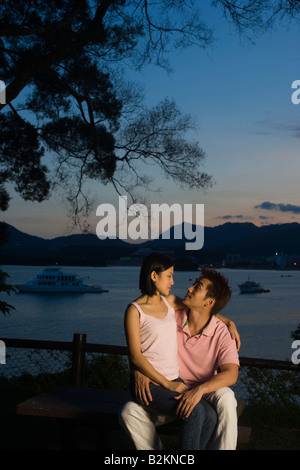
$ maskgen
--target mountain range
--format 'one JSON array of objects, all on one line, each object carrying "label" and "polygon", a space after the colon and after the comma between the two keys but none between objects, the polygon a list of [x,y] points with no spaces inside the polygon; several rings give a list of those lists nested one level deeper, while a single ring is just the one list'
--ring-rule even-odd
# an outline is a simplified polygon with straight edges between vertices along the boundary
[{"label": "mountain range", "polygon": [[94,234],[75,234],[48,239],[24,233],[12,226],[5,223],[0,223],[0,230],[6,232],[7,238],[5,242],[1,247],[1,264],[22,264],[43,265],[48,264],[91,265],[104,266],[109,262],[116,262],[123,257],[131,257],[142,248],[171,250],[177,257],[192,256],[197,259],[204,257],[222,258],[228,254],[238,254],[250,256],[264,255],[268,256],[278,253],[284,253],[288,255],[300,255],[300,224],[296,223],[270,225],[259,227],[251,223],[227,223],[214,227],[204,227],[204,245],[202,249],[197,251],[185,251],[184,244],[188,241],[183,235],[182,239],[173,239],[172,236],[174,228],[170,229],[172,239],[163,239],[161,235],[157,240],[151,240],[138,244],[128,243],[119,239],[109,239],[101,240]]}]

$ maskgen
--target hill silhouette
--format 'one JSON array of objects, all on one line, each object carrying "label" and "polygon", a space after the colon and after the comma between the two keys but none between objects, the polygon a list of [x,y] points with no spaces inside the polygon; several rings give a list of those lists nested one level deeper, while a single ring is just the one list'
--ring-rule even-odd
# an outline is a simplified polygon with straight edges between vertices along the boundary
[{"label": "hill silhouette", "polygon": [[[47,239],[24,233],[12,226],[1,222],[2,229],[6,229],[8,239],[1,247],[1,264],[60,264],[83,265],[81,264],[104,266],[109,262],[115,262],[121,258],[130,256],[139,249],[144,248],[153,250],[160,249],[171,250],[178,256],[191,256],[195,257],[206,254],[224,256],[229,253],[234,253],[251,256],[262,255],[268,256],[282,252],[289,255],[300,255],[300,224],[296,223],[282,224],[277,224],[259,227],[251,223],[227,223],[214,227],[204,227],[204,247],[198,251],[185,251],[185,242],[192,240],[187,240],[182,229],[182,239],[173,239],[174,228],[170,229],[170,239],[164,239],[162,235],[157,239],[138,244],[134,244],[118,239],[109,239],[101,240],[94,234],[76,234]],[[192,226],[193,232],[196,226]]]}]

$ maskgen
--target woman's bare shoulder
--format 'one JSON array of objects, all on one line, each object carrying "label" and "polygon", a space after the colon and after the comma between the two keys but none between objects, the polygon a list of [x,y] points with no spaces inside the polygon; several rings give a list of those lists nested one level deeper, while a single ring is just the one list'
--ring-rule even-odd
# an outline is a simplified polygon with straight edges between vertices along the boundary
[{"label": "woman's bare shoulder", "polygon": [[139,305],[143,305],[144,301],[144,296],[140,296],[127,305],[126,311],[133,311],[137,310],[136,306],[133,304],[135,303]]}]

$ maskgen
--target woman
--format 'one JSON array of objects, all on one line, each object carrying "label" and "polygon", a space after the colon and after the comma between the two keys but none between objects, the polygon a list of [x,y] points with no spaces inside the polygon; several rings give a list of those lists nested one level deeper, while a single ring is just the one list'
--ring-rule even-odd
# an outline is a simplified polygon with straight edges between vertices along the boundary
[{"label": "woman", "polygon": [[[175,416],[178,402],[173,398],[189,389],[179,378],[179,369],[177,359],[177,346],[175,310],[183,307],[175,296],[169,296],[171,287],[174,283],[173,278],[174,267],[171,259],[166,255],[154,253],[145,258],[141,268],[139,285],[142,295],[129,305],[125,313],[125,330],[130,360],[133,367],[147,376],[158,385],[150,384],[151,393],[153,399],[149,405],[149,409],[170,416]],[[212,434],[217,422],[217,416],[215,410],[203,398],[195,407],[192,412],[186,419],[182,420],[180,436],[180,448],[186,450],[199,450],[204,449]],[[136,400],[135,390],[131,386],[131,393]]]}]

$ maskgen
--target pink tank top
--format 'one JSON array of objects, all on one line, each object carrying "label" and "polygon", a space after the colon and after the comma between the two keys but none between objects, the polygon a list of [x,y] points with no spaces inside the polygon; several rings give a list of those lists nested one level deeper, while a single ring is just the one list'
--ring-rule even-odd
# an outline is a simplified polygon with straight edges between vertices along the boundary
[{"label": "pink tank top", "polygon": [[140,306],[135,302],[131,303],[138,309],[140,316],[140,325],[141,351],[144,356],[152,365],[160,373],[169,380],[173,380],[179,377],[179,370],[177,358],[177,326],[175,318],[175,312],[163,296],[161,296],[168,309],[166,316],[164,318],[160,319],[144,313]]}]

